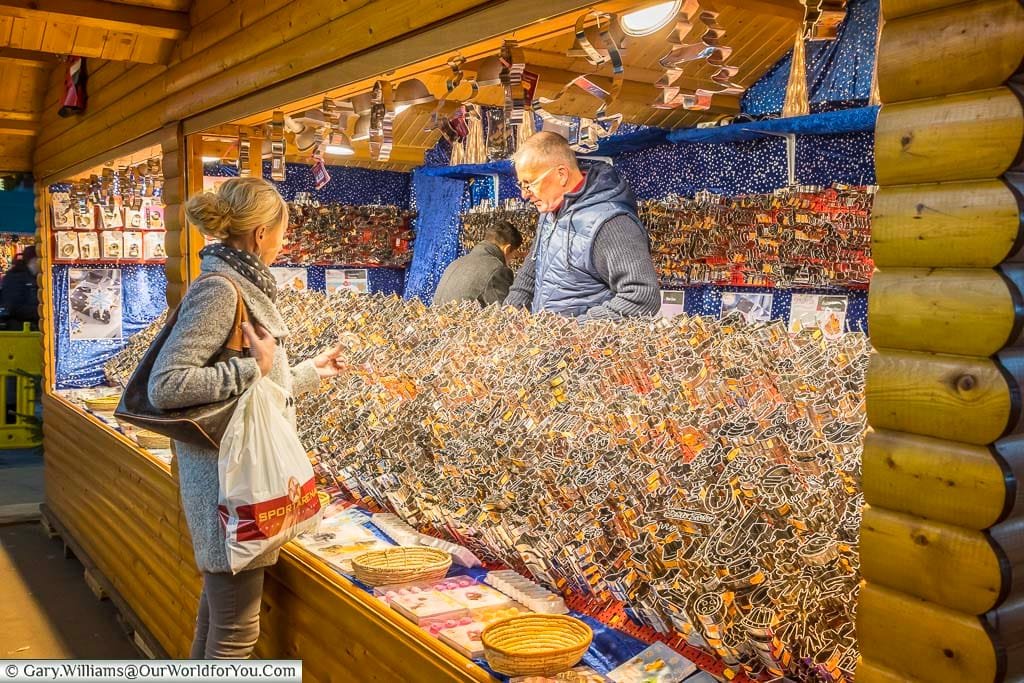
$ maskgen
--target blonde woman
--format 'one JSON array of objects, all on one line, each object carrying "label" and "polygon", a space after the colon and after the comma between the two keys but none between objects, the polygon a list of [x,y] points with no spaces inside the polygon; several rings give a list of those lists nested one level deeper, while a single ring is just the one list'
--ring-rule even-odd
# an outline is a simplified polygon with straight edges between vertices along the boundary
[{"label": "blonde woman", "polygon": [[[155,362],[148,387],[151,402],[159,409],[167,410],[211,403],[241,394],[262,376],[267,376],[294,395],[315,389],[321,380],[337,375],[338,347],[291,367],[281,341],[289,332],[276,306],[276,283],[268,267],[281,252],[288,223],[287,205],[272,184],[260,178],[235,178],[224,183],[216,194],[204,193],[187,201],[186,216],[205,236],[219,240],[201,250],[201,272],[222,274],[237,284],[252,324],[243,329],[250,346],[250,356],[210,363],[223,346],[233,325],[237,299],[236,288],[222,277],[203,278],[190,287],[180,305],[177,321]],[[232,576],[226,556],[224,532],[218,514],[218,451],[176,441],[181,500],[192,539],[196,563],[204,579],[191,658],[238,659],[250,657],[259,635],[259,616],[265,567],[276,563],[278,550],[255,559],[246,570]],[[288,417],[294,422],[293,408]]]}]

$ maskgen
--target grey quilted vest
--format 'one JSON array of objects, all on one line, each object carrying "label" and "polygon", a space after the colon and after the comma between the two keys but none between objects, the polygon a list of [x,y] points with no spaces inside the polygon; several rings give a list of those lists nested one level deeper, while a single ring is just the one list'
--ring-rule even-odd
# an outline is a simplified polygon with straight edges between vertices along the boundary
[{"label": "grey quilted vest", "polygon": [[531,258],[535,259],[535,280],[532,313],[544,310],[572,317],[584,315],[588,310],[613,298],[614,294],[600,277],[593,262],[592,249],[596,236],[605,222],[617,216],[628,215],[639,224],[636,201],[630,188],[614,167],[604,162],[580,160],[580,168],[586,175],[583,188],[575,193],[567,194],[558,212],[540,214]]}]

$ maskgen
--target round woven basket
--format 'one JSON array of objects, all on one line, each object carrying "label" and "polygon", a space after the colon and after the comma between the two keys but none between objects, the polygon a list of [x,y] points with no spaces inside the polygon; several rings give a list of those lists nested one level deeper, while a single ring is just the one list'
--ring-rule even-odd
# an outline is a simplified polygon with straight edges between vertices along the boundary
[{"label": "round woven basket", "polygon": [[112,412],[117,408],[121,397],[118,393],[117,395],[86,399],[86,406],[91,410],[98,412]]},{"label": "round woven basket", "polygon": [[368,552],[358,556],[352,562],[354,572],[357,579],[372,586],[406,583],[414,581],[430,581],[443,578],[452,564],[452,559],[449,553],[438,549],[423,547],[397,547]]},{"label": "round woven basket", "polygon": [[146,430],[140,430],[135,433],[135,438],[140,447],[151,449],[170,449],[170,441],[169,437],[153,432]]},{"label": "round woven basket", "polygon": [[500,620],[489,625],[480,633],[487,661],[496,672],[511,676],[551,676],[570,669],[580,661],[592,641],[593,633],[589,626],[577,619],[563,615],[527,614]]}]

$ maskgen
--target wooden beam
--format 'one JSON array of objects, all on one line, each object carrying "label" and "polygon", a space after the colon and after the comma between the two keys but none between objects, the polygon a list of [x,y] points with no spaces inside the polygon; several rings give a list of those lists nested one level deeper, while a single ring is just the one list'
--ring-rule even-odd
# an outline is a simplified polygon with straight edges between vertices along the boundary
[{"label": "wooden beam", "polygon": [[719,4],[723,6],[728,6],[751,13],[803,20],[804,15],[804,6],[797,0],[722,0]]},{"label": "wooden beam", "polygon": [[0,118],[0,135],[36,136],[39,131],[39,125],[37,122],[14,119]]},{"label": "wooden beam", "polygon": [[38,113],[31,111],[24,111],[16,110],[0,109],[0,118],[9,120],[26,121],[34,121],[38,120]]},{"label": "wooden beam", "polygon": [[0,156],[0,172],[24,172],[32,170],[32,164],[31,159],[22,157]]},{"label": "wooden beam", "polygon": [[4,64],[11,64],[28,67],[39,68],[49,68],[56,64],[59,60],[57,56],[44,52],[8,47],[0,47],[0,61]]},{"label": "wooden beam", "polygon": [[188,15],[184,13],[114,3],[101,0],[0,0],[0,16],[69,24],[176,40],[185,36],[190,28]]}]

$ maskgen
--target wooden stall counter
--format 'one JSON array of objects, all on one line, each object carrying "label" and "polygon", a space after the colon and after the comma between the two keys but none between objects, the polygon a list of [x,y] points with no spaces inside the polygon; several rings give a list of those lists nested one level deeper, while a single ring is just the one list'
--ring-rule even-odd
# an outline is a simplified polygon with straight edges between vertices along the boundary
[{"label": "wooden stall counter", "polygon": [[[142,640],[142,645],[158,657],[187,658],[201,586],[172,468],[90,413],[55,393],[44,395],[46,516],[85,565],[88,576],[117,603]],[[267,574],[257,657],[302,660],[304,681],[493,681],[485,670],[427,634],[301,548],[289,544]]]}]

